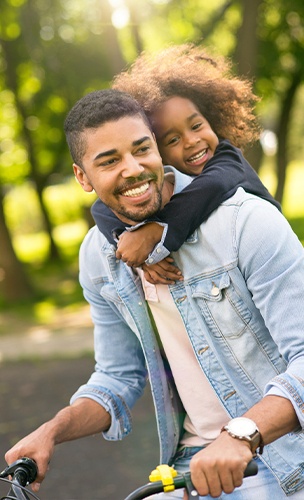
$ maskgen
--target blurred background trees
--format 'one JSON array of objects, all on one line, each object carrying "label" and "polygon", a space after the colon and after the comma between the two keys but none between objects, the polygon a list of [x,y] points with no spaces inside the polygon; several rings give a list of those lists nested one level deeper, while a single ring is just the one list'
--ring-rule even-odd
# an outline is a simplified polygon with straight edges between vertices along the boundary
[{"label": "blurred background trees", "polygon": [[[67,112],[78,99],[91,90],[110,87],[113,76],[130,64],[142,50],[151,51],[159,50],[170,44],[189,42],[203,44],[233,60],[236,73],[250,77],[261,100],[257,109],[264,131],[260,142],[247,156],[270,190],[283,205],[286,215],[293,219],[300,238],[304,239],[304,161],[303,156],[304,108],[304,4],[302,0],[214,0],[210,2],[197,0],[77,0],[1,0],[0,11],[0,306],[23,300],[37,300],[37,293],[43,294],[55,271],[61,275],[63,284],[70,271],[76,277],[78,246],[91,222],[88,209],[94,199],[85,195],[73,180],[70,158],[63,133],[63,123]],[[286,194],[286,179],[291,173],[299,179]]]}]

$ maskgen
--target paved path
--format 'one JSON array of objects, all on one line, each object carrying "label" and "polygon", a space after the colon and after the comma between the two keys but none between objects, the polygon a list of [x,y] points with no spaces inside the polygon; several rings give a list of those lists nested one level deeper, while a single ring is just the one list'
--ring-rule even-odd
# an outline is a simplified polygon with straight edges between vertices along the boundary
[{"label": "paved path", "polygon": [[38,328],[23,334],[13,334],[0,337],[0,362],[5,361],[55,357],[73,357],[81,355],[85,353],[93,353],[93,336],[92,327],[82,327],[74,328],[66,328],[61,331],[54,331],[43,328]]},{"label": "paved path", "polygon": [[[94,368],[92,332],[92,327],[83,320],[76,324],[68,322],[52,329],[34,327],[25,330],[23,334],[12,334],[0,337],[0,471],[5,467],[3,455],[13,444],[53,416],[59,409],[68,404],[70,397],[81,384],[86,382]],[[132,411],[134,424],[132,434],[120,442],[108,442],[99,435],[59,445],[51,462],[51,468],[41,488],[39,496],[41,500],[123,500],[130,491],[147,482],[149,473],[158,463],[158,446],[153,406],[149,390],[148,389]],[[0,497],[7,491],[0,488]]]},{"label": "paved path", "polygon": [[[48,325],[25,325],[21,331],[16,332],[16,326],[12,325],[12,332],[0,336],[0,362],[14,360],[56,357],[73,357],[93,352],[93,329],[90,318],[89,307],[83,306],[78,312],[74,313],[57,314],[55,320]],[[8,332],[10,327],[9,321],[6,329]],[[18,325],[19,330],[22,327]]]}]

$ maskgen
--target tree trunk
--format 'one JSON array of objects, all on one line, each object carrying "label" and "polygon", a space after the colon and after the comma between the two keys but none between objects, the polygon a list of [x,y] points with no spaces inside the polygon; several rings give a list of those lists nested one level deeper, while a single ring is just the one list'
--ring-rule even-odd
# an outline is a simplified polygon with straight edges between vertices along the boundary
[{"label": "tree trunk", "polygon": [[281,110],[278,126],[277,135],[278,139],[277,162],[276,161],[278,182],[275,197],[282,204],[286,175],[286,170],[288,163],[288,134],[290,127],[290,119],[295,98],[297,90],[302,81],[302,73],[301,69],[296,73],[294,74],[290,85],[286,92],[282,101]]},{"label": "tree trunk", "polygon": [[121,51],[117,36],[116,30],[112,24],[111,15],[112,15],[112,11],[108,0],[102,0],[100,5],[101,13],[101,17],[103,28],[103,36],[104,42],[107,52],[107,56],[109,65],[112,73],[111,77],[121,72],[125,68],[126,64]]},{"label": "tree trunk", "polygon": [[3,199],[2,189],[0,185],[0,235],[1,241],[0,264],[0,298],[6,302],[14,302],[19,300],[30,299],[33,295],[33,291],[30,285],[24,270],[14,251],[11,240],[11,237],[7,227],[4,214]]},{"label": "tree trunk", "polygon": [[32,137],[30,132],[25,126],[27,115],[25,107],[19,98],[16,70],[14,52],[14,41],[9,42],[2,40],[1,44],[7,67],[6,72],[6,83],[9,89],[14,93],[16,108],[22,119],[22,133],[28,154],[29,162],[31,166],[31,177],[37,192],[46,231],[48,235],[50,243],[50,256],[52,260],[60,259],[60,255],[52,235],[52,226],[49,215],[43,200],[44,179],[39,173],[39,169],[36,158]]},{"label": "tree trunk", "polygon": [[253,79],[257,73],[258,38],[257,36],[258,16],[259,8],[263,1],[264,0],[243,0],[241,3],[243,12],[242,19],[242,23],[238,31],[237,38],[237,44],[235,52],[235,60],[237,64],[239,74]]},{"label": "tree trunk", "polygon": [[[242,23],[238,30],[237,39],[237,44],[234,57],[238,70],[238,74],[252,80],[256,77],[257,71],[258,41],[257,33],[258,19],[258,11],[263,0],[245,0],[241,1],[243,13],[242,18]],[[245,151],[245,156],[254,169],[258,172],[260,168],[263,157],[263,151],[260,142],[256,142],[248,151]]]},{"label": "tree trunk", "polygon": [[130,13],[130,24],[132,36],[136,50],[136,51],[138,55],[143,52],[144,49],[143,42],[140,35],[139,29],[140,23],[138,7],[137,2],[131,1],[128,5]]}]

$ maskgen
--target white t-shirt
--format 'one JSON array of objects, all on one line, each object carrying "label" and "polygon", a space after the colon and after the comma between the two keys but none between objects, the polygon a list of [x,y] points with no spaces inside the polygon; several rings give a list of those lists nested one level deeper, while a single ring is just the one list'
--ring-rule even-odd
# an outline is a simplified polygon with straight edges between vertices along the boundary
[{"label": "white t-shirt", "polygon": [[169,362],[178,392],[186,412],[184,424],[185,433],[179,443],[188,446],[200,446],[209,443],[218,436],[222,427],[230,418],[218,399],[211,385],[199,365],[189,339],[182,319],[175,305],[167,285],[153,285],[145,280],[143,272],[138,270],[142,281],[146,299],[152,312],[165,353]]}]

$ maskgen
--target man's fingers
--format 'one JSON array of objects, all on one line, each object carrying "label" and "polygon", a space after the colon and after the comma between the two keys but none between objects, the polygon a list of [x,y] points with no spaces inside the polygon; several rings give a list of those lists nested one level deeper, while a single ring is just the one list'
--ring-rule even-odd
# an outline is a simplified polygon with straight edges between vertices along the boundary
[{"label": "man's fingers", "polygon": [[[237,467],[232,467],[228,464],[221,463],[219,460],[218,462],[213,464],[201,463],[199,468],[195,468],[191,473],[191,479],[195,487],[200,495],[203,496],[209,495],[213,498],[219,498],[222,492],[229,494],[233,492],[235,488],[240,487],[243,482],[243,473],[242,468],[238,461]],[[196,465],[193,462],[192,467]]]},{"label": "man's fingers", "polygon": [[37,493],[39,491],[41,484],[41,482],[35,481],[36,482],[32,483],[31,488],[33,491]]}]

